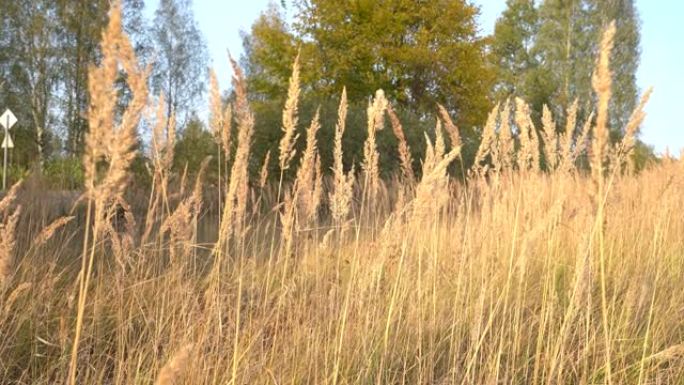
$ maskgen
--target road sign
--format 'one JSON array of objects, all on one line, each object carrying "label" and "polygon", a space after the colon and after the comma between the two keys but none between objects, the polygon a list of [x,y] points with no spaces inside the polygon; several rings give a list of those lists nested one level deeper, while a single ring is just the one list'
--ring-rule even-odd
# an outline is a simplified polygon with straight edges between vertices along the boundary
[{"label": "road sign", "polygon": [[0,125],[1,125],[6,129],[11,129],[17,121],[17,119],[11,110],[7,109],[0,117]]},{"label": "road sign", "polygon": [[7,149],[12,149],[14,148],[14,144],[9,132],[5,135],[5,136],[1,146],[0,147],[0,148]]},{"label": "road sign", "polygon": [[3,161],[3,168],[2,189],[5,190],[6,188],[7,171],[8,155],[8,149],[14,148],[14,144],[10,136],[9,131],[14,125],[17,121],[17,119],[10,109],[6,109],[4,113],[0,117],[0,124],[4,129],[5,136],[1,146],[3,149],[4,154]]}]

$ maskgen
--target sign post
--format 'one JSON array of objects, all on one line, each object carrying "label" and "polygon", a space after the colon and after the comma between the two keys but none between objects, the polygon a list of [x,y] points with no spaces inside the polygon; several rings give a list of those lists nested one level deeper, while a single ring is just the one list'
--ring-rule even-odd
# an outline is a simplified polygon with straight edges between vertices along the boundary
[{"label": "sign post", "polygon": [[6,190],[7,169],[8,157],[8,149],[14,148],[14,145],[11,137],[9,131],[14,125],[17,121],[17,119],[11,111],[12,110],[7,109],[0,117],[0,125],[2,125],[4,129],[4,138],[2,143],[2,147],[4,152],[3,171],[2,189]]}]

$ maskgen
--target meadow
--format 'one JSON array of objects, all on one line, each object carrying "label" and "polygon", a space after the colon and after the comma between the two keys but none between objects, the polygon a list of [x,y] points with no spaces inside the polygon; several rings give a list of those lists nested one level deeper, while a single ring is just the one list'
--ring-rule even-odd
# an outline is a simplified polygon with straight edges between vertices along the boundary
[{"label": "meadow", "polygon": [[[416,175],[402,125],[381,90],[368,105],[368,132],[361,164],[346,170],[342,160],[347,105],[343,93],[336,130],[332,173],[321,170],[316,138],[320,125],[315,116],[301,139],[298,134],[299,62],[295,62],[283,114],[283,134],[278,152],[279,183],[269,183],[266,167],[256,181],[248,173],[254,122],[241,69],[233,61],[235,101],[224,109],[213,77],[212,124],[218,145],[234,158],[217,196],[204,193],[201,174],[193,179],[171,173],[175,117],[148,102],[145,68],[139,68],[115,8],[103,37],[103,62],[89,73],[90,125],[84,159],[85,187],[77,202],[64,213],[45,197],[37,181],[18,182],[0,202],[0,383],[19,384],[671,384],[684,383],[684,159],[665,158],[636,173],[631,155],[648,92],[632,115],[621,141],[611,143],[607,124],[611,94],[610,54],[615,27],[605,31],[592,82],[596,95],[595,114],[580,122],[571,106],[564,127],[557,127],[548,108],[537,128],[524,100],[506,101],[495,107],[483,129],[474,165],[459,178],[451,176],[460,163],[462,140],[447,111],[440,108],[435,131],[427,137],[421,172]],[[153,186],[148,196],[132,198],[127,190],[138,121],[148,108],[157,112],[152,142]],[[390,179],[380,179],[375,134],[389,128],[397,135],[401,173]],[[132,94],[122,115],[114,114],[117,97],[114,86],[121,68]],[[294,141],[306,140],[306,150],[295,158]],[[286,181],[282,173],[296,168],[296,181]]]}]

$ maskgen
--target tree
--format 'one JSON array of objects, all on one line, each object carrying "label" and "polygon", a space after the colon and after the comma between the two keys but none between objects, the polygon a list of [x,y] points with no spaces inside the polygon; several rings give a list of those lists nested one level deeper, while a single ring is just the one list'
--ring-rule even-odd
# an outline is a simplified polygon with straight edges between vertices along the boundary
[{"label": "tree", "polygon": [[157,50],[152,79],[152,87],[155,93],[164,93],[167,104],[167,112],[169,116],[173,110],[181,122],[185,121],[204,92],[204,81],[206,73],[207,55],[206,45],[194,19],[190,0],[161,0],[155,14],[154,25],[152,33],[155,46]]},{"label": "tree", "polygon": [[485,41],[477,36],[476,17],[479,9],[461,0],[417,1],[413,0],[363,1],[301,0],[296,3],[295,21],[291,29],[283,20],[281,15],[272,7],[253,25],[252,32],[246,39],[246,61],[251,69],[249,81],[258,98],[267,99],[283,94],[291,65],[297,52],[301,50],[302,82],[304,90],[323,99],[337,96],[346,85],[350,100],[364,100],[378,89],[383,88],[390,99],[402,107],[423,114],[434,111],[437,103],[445,104],[463,127],[474,127],[483,121],[489,107],[487,96],[492,79],[484,57]]},{"label": "tree", "polygon": [[131,39],[138,61],[143,65],[147,65],[151,59],[153,47],[150,34],[147,32],[150,28],[148,21],[143,14],[145,6],[144,0],[124,0],[122,9],[124,25],[123,24],[124,31]]},{"label": "tree", "polygon": [[495,100],[503,100],[512,96],[520,96],[530,101],[528,82],[532,81],[532,75],[539,64],[532,51],[534,41],[539,29],[539,20],[538,13],[533,0],[506,0],[507,8],[498,19],[495,26],[491,47],[491,54],[490,58],[496,69],[496,81],[494,89]]},{"label": "tree", "polygon": [[[85,115],[88,105],[87,82],[88,67],[99,61],[101,33],[108,20],[110,0],[56,0],[58,20],[60,31],[54,42],[59,48],[61,65],[58,72],[61,79],[60,107],[62,124],[66,131],[65,148],[70,155],[80,155],[82,151],[84,136],[88,129],[87,121]],[[150,43],[145,32],[146,24],[142,15],[144,4],[143,0],[122,0],[122,6],[125,32],[131,36],[137,56],[145,64],[150,52]],[[125,81],[120,83],[124,87]]]},{"label": "tree", "polygon": [[560,115],[577,98],[580,102],[579,117],[586,117],[593,103],[593,93],[591,83],[591,76],[594,66],[601,34],[610,21],[616,20],[618,29],[615,39],[615,49],[612,54],[611,65],[614,75],[610,127],[614,137],[619,134],[635,106],[638,95],[636,84],[636,72],[640,56],[639,45],[638,18],[632,0],[573,0],[569,1],[553,0],[545,0],[540,7],[541,22],[539,34],[534,47],[540,59],[542,70],[551,80],[556,91],[549,96],[548,104],[556,108],[556,114]]},{"label": "tree", "polygon": [[37,160],[41,165],[47,155],[50,135],[50,125],[55,119],[51,112],[56,102],[55,96],[59,79],[59,48],[55,44],[55,37],[59,27],[56,21],[56,9],[52,1],[34,1],[7,4],[3,10],[6,21],[3,28],[6,36],[2,50],[9,52],[4,69],[6,76],[4,83],[8,90],[5,94],[5,101],[15,110],[22,122],[17,131],[25,139],[19,156],[26,164]]},{"label": "tree", "polygon": [[65,148],[70,155],[78,155],[82,153],[85,134],[89,130],[85,113],[88,107],[87,78],[88,68],[91,64],[96,62],[99,56],[99,43],[101,36],[101,32],[106,24],[109,7],[109,2],[105,0],[97,0],[93,1],[85,0],[59,0],[57,3],[60,28],[59,44],[61,49],[62,64],[60,70],[63,91],[61,98],[62,123],[66,129]]},{"label": "tree", "polygon": [[[276,5],[271,2],[266,11],[262,12],[252,25],[250,34],[243,34],[243,43],[244,55],[241,60],[248,78],[249,91],[252,97],[261,100],[279,100],[283,98],[283,90],[287,89],[289,79],[292,69],[292,62],[287,60],[294,60],[299,44]],[[312,72],[311,67],[302,68],[304,74]]]},{"label": "tree", "polygon": [[599,34],[595,35],[589,10],[582,0],[544,0],[539,7],[540,25],[539,32],[534,45],[534,52],[540,62],[539,71],[550,85],[546,88],[552,90],[544,102],[553,110],[556,116],[561,116],[576,98],[580,101],[580,109],[579,116],[583,118],[588,114],[588,110],[593,103],[591,81],[591,76],[594,65],[596,48],[599,40]]},{"label": "tree", "polygon": [[578,115],[580,122],[589,115],[594,100],[591,79],[601,33],[610,21],[617,20],[617,31],[611,63],[614,75],[610,125],[614,140],[618,138],[636,104],[638,93],[636,85],[636,72],[639,60],[639,23],[633,0],[544,0],[535,7],[533,0],[508,0],[506,9],[497,23],[493,37],[491,59],[500,77],[494,92],[495,97],[500,98],[512,95],[521,96],[530,102],[534,119],[539,121],[544,103],[550,107],[560,123],[566,110],[576,100],[580,101]]},{"label": "tree", "polygon": [[[182,134],[175,146],[174,153],[174,167],[178,174],[182,174],[187,171],[188,175],[194,176],[199,172],[202,163],[207,157],[211,157],[215,155],[215,143],[211,133],[206,130],[201,120],[195,115],[191,115],[182,130]],[[210,174],[216,169],[216,160],[212,158],[213,164],[207,167],[206,173]],[[216,181],[216,175],[207,175],[205,180]]]},{"label": "tree", "polygon": [[[591,0],[594,9],[595,25],[604,26],[614,20],[617,28],[615,39],[616,43],[613,49],[611,57],[611,64],[614,80],[613,95],[611,101],[611,126],[614,133],[624,128],[637,103],[638,88],[636,84],[636,77],[641,53],[640,46],[640,22],[633,0]],[[600,31],[596,31],[595,36],[599,37]]]},{"label": "tree", "polygon": [[[62,145],[68,154],[76,156],[81,153],[84,135],[88,128],[85,116],[88,105],[87,82],[88,67],[99,61],[101,56],[99,45],[102,30],[108,19],[110,0],[34,0],[18,0],[3,5],[3,16],[0,22],[0,98],[3,106],[11,107],[20,120],[13,133],[17,145],[13,152],[15,163],[25,167],[36,161],[41,163],[53,154],[59,154]],[[122,0],[125,26],[135,39],[137,54],[149,48],[149,44],[145,43],[144,20],[141,13],[144,5],[143,0]],[[122,76],[121,91],[127,93]]]}]

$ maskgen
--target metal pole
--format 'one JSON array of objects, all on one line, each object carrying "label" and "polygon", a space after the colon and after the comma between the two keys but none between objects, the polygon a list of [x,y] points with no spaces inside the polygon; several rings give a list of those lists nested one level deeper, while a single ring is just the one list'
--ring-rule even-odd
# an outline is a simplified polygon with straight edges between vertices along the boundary
[{"label": "metal pole", "polygon": [[[2,190],[6,190],[7,165],[8,159],[8,152],[7,145],[4,146],[4,152],[3,173],[3,179]],[[7,127],[9,127],[9,121],[10,119],[8,115],[6,119],[7,120],[7,124],[4,129],[5,136],[3,144],[7,144],[8,139],[9,131]]]}]

